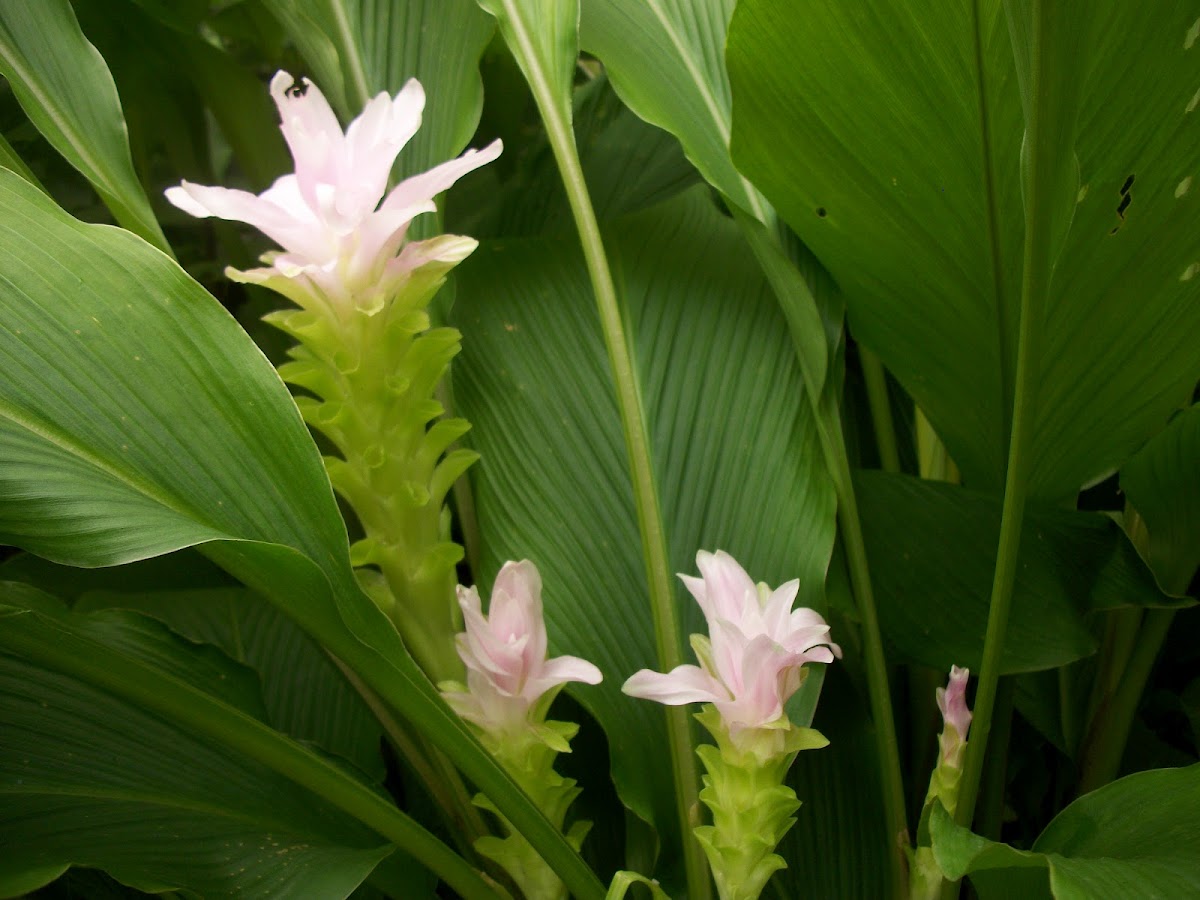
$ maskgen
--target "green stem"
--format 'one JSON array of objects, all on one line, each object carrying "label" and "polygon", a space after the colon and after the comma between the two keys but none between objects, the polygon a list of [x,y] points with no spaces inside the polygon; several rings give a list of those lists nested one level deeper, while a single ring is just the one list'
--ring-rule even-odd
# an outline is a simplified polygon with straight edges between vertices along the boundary
[{"label": "green stem", "polygon": [[880,462],[884,472],[898,473],[901,469],[885,371],[882,361],[871,349],[859,344],[859,354]]},{"label": "green stem", "polygon": [[[157,668],[121,654],[53,623],[56,634],[48,635],[48,618],[34,615],[8,616],[3,644],[19,654],[115,694],[165,719],[269,767],[360,821],[423,864],[465,898],[497,898],[497,892],[472,867],[419,824],[374,791],[331,762],[315,754],[260,721]],[[33,627],[26,626],[22,619],[33,619]]]},{"label": "green stem", "polygon": [[[586,261],[614,379],[627,452],[648,583],[659,667],[668,671],[683,663],[683,652],[664,529],[654,478],[645,418],[630,346],[626,335],[617,294],[581,166],[570,118],[570,98],[557,97],[521,15],[514,9],[511,0],[503,0],[512,51],[522,64],[562,177]],[[689,837],[693,827],[699,824],[699,776],[692,725],[687,707],[666,707],[668,742],[675,784],[676,813],[681,831],[689,897],[704,900],[712,895],[708,865],[698,843]]]},{"label": "green stem", "polygon": [[1147,611],[1133,651],[1112,701],[1106,711],[1103,704],[1098,711],[1082,752],[1082,771],[1078,792],[1080,796],[1105,785],[1116,777],[1140,699],[1162,644],[1169,630],[1175,611],[1170,609],[1153,609]]},{"label": "green stem", "polygon": [[903,782],[887,666],[856,498],[839,423],[832,433],[823,425],[821,432],[831,442],[826,447],[827,463],[830,467],[838,503],[838,518],[852,586],[861,620],[869,697],[875,728],[877,764],[883,788],[884,812],[890,844],[892,896],[901,897],[907,895],[907,865],[904,853],[909,841]]},{"label": "green stem", "polygon": [[988,756],[990,762],[982,781],[977,833],[993,840],[999,840],[1003,816],[1007,767],[1007,750],[1011,736],[1015,686],[1013,677],[1002,678],[999,684]]},{"label": "green stem", "polygon": [[1051,270],[1051,231],[1050,182],[1053,177],[1053,148],[1042,134],[1043,104],[1039,102],[1044,66],[1042,41],[1046,11],[1042,0],[1031,0],[1030,15],[1031,98],[1027,116],[1026,139],[1030,159],[1026,178],[1023,265],[1012,417],[1000,532],[980,675],[977,689],[971,738],[967,747],[956,822],[969,828],[973,817],[997,696],[998,682],[1018,562],[1018,554],[1027,497],[1040,360],[1040,335]]},{"label": "green stem", "polygon": [[374,715],[394,747],[426,787],[445,823],[455,837],[459,852],[465,857],[474,861],[473,841],[489,833],[477,808],[473,805],[459,774],[435,747],[429,746],[427,753],[404,730],[392,709],[351,669],[336,657],[331,657]]}]

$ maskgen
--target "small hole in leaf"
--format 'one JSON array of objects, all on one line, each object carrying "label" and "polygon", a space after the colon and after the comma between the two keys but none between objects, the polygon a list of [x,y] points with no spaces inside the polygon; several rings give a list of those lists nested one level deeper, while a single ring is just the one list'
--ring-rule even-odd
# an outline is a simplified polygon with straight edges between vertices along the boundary
[{"label": "small hole in leaf", "polygon": [[1118,214],[1123,220],[1125,211],[1131,203],[1131,197],[1127,194],[1123,196],[1123,197],[1117,209]]},{"label": "small hole in leaf", "polygon": [[817,207],[816,212],[817,216],[824,219],[827,215],[827,210],[823,207]]},{"label": "small hole in leaf", "polygon": [[1127,194],[1131,188],[1135,180],[1135,175],[1131,174],[1126,180],[1123,185],[1121,189],[1121,194]]}]

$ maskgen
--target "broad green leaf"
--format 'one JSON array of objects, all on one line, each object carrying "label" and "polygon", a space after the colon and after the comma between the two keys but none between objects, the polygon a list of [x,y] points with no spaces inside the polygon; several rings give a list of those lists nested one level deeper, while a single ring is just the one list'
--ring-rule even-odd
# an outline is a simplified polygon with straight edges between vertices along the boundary
[{"label": "broad green leaf", "polygon": [[382,783],[385,773],[380,749],[381,727],[361,698],[348,683],[342,673],[316,643],[272,605],[244,587],[192,590],[144,591],[88,591],[74,608],[78,611],[109,609],[134,610],[159,620],[184,637],[221,648],[229,657],[253,669],[260,678],[266,722],[281,732],[347,760],[375,784]]},{"label": "broad green leaf", "polygon": [[1164,590],[1176,594],[1185,593],[1200,562],[1200,410],[1200,406],[1193,405],[1178,415],[1163,432],[1155,437],[1122,467],[1120,475],[1121,488],[1147,528],[1147,561]]},{"label": "broad green leaf", "polygon": [[[946,671],[952,663],[979,670],[1002,505],[996,497],[952,485],[878,472],[861,472],[855,480],[873,572],[887,573],[876,580],[882,633],[903,659]],[[1089,612],[1121,606],[1175,606],[1178,602],[1162,595],[1120,528],[1102,514],[1031,507],[1022,540],[1012,613],[1001,670],[1006,674],[1053,668],[1094,653],[1098,645],[1085,619]]]},{"label": "broad green leaf", "polygon": [[[584,265],[574,240],[540,239],[486,242],[460,270],[456,320],[464,335],[464,351],[455,371],[457,408],[473,422],[472,444],[483,454],[473,476],[484,549],[484,570],[476,575],[485,587],[504,559],[532,558],[544,573],[546,613],[552,649],[588,657],[606,673],[603,684],[574,692],[607,730],[615,782],[626,805],[656,826],[670,845],[674,819],[661,707],[621,695],[620,686],[635,670],[656,665],[643,562],[619,416]],[[675,571],[694,572],[697,549],[730,551],[754,577],[775,585],[795,576],[801,583],[799,603],[823,609],[823,583],[833,538],[833,498],[821,466],[802,384],[780,317],[763,278],[744,254],[737,228],[716,211],[701,190],[614,225],[605,238],[623,291],[651,437],[657,485]],[[685,632],[703,630],[699,609],[681,595]]]},{"label": "broad green leaf", "polygon": [[[1020,159],[1025,126],[1012,39],[999,0],[949,7],[892,1],[864,9],[833,1],[743,0],[732,21],[727,55],[734,95],[733,157],[834,276],[846,296],[855,335],[876,351],[926,412],[971,487],[995,490],[1003,480],[1013,399],[1024,226]],[[1054,96],[1042,98],[1043,144],[1059,147],[1047,171],[1065,173],[1072,148],[1079,165],[1077,201],[1067,234],[1057,194],[1035,244],[1044,245],[1053,268],[1039,340],[1042,364],[1036,392],[1030,495],[1058,501],[1118,466],[1182,405],[1200,373],[1192,348],[1200,331],[1196,255],[1188,235],[1199,193],[1194,189],[1194,47],[1184,48],[1197,13],[1179,4],[1150,17],[1133,4],[1107,2],[1060,7],[1074,24],[1049,34],[1041,55]],[[1133,56],[1144,63],[1133,73],[1126,64]]]},{"label": "broad green leaf", "polygon": [[[0,746],[0,841],[6,848],[0,874],[2,894],[73,865],[104,869],[122,882],[146,891],[183,890],[211,896],[343,898],[392,850],[376,833],[266,765],[188,727],[191,709],[182,705],[165,718],[105,689],[102,679],[88,675],[106,667],[132,664],[165,693],[178,684],[193,685],[223,711],[229,729],[244,729],[243,721],[262,721],[264,711],[255,675],[211,647],[189,644],[153,621],[131,613],[109,611],[88,615],[32,611],[8,605],[0,608],[0,711],[5,737]],[[72,672],[27,649],[22,639],[31,634],[86,654],[85,664]],[[287,740],[260,726],[267,743]]]},{"label": "broad green leaf", "polygon": [[969,874],[983,898],[1049,896],[1062,900],[1087,900],[1110,897],[1188,897],[1200,892],[1200,764],[1185,768],[1145,771],[1122,779],[1075,801],[1051,822],[1027,852],[983,839],[954,824],[939,804],[931,824],[934,851],[940,866],[953,879]]},{"label": "broad green leaf", "polygon": [[416,77],[424,87],[427,99],[423,126],[399,158],[395,175],[402,177],[424,171],[454,156],[469,142],[478,122],[484,96],[477,66],[494,28],[491,21],[471,0],[266,0],[266,5],[278,17],[312,69],[315,82],[346,118],[357,116],[369,98],[383,90],[396,94],[409,78]]},{"label": "broad green leaf", "polygon": [[49,142],[91,182],[119,223],[166,252],[170,251],[132,165],[126,128],[119,97],[105,61],[83,35],[68,0],[11,0],[0,5],[0,69],[28,116]]},{"label": "broad green leaf", "polygon": [[602,895],[602,887],[575,852],[498,767],[416,667],[388,618],[360,591],[350,568],[346,533],[318,452],[281,380],[231,317],[173,263],[125,231],[75,222],[17,176],[0,170],[0,311],[5,325],[0,341],[0,538],[56,561],[85,566],[113,565],[203,543],[207,556],[270,599],[444,751],[532,841],[578,895]]},{"label": "broad green leaf", "polygon": [[769,208],[754,187],[735,169],[729,153],[731,113],[730,87],[723,57],[726,33],[736,0],[584,0],[580,25],[581,48],[600,58],[622,99],[642,118],[678,136],[688,156],[706,179],[735,203],[765,222],[770,218]]}]

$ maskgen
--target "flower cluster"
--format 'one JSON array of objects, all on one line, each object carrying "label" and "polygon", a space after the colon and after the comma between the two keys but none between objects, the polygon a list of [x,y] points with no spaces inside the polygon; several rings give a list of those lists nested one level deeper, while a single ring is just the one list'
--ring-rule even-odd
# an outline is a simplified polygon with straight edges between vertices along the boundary
[{"label": "flower cluster", "polygon": [[969,669],[954,665],[951,670],[947,688],[937,688],[935,692],[937,704],[943,716],[944,728],[938,738],[941,752],[941,762],[960,769],[962,757],[965,750],[972,714],[967,705],[966,689],[969,678]]},{"label": "flower cluster", "polygon": [[433,198],[471,171],[497,158],[503,149],[500,140],[402,181],[384,196],[395,158],[420,127],[425,98],[421,84],[411,79],[394,98],[380,92],[344,132],[321,91],[305,78],[298,87],[290,74],[280,71],[273,77],[269,89],[281,116],[281,127],[295,163],[295,173],[282,176],[262,194],[185,182],[166,191],[168,201],[198,218],[210,216],[249,223],[284,249],[263,256],[269,267],[243,272],[229,270],[230,277],[266,284],[302,304],[315,294],[338,308],[352,306],[373,314],[400,288],[409,273],[431,263],[458,263],[476,247],[474,239],[450,235],[405,244],[409,224],[418,215],[436,210]]},{"label": "flower cluster", "polygon": [[829,627],[819,614],[808,608],[792,609],[800,583],[794,579],[773,590],[754,581],[728,553],[699,551],[696,562],[703,577],[679,576],[704,612],[709,635],[692,635],[692,644],[701,665],[681,665],[667,675],[643,669],[628,679],[623,688],[626,694],[672,705],[711,701],[734,739],[744,730],[775,727],[784,716],[784,706],[802,683],[802,665],[811,662],[829,663],[842,654],[839,646],[829,641]]}]

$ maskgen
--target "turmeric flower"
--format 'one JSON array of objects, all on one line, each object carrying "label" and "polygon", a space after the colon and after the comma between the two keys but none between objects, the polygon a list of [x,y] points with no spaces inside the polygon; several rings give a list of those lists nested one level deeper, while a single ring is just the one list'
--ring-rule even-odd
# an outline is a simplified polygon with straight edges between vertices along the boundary
[{"label": "turmeric flower", "polygon": [[679,576],[700,606],[706,618],[709,636],[692,635],[692,644],[701,666],[683,665],[666,674],[641,669],[622,686],[626,694],[671,705],[711,701],[733,737],[741,730],[775,726],[784,715],[784,706],[802,682],[801,666],[809,662],[830,663],[842,650],[829,641],[829,627],[818,613],[808,608],[791,609],[800,583],[793,579],[773,591],[765,584],[755,584],[745,571],[728,553],[699,551],[696,561],[703,577]]},{"label": "turmeric flower", "polygon": [[344,132],[323,94],[306,78],[296,87],[292,76],[282,70],[273,77],[269,89],[281,116],[281,127],[295,163],[295,172],[281,177],[262,194],[185,182],[166,191],[167,200],[191,215],[241,221],[256,227],[283,249],[263,256],[269,268],[230,273],[231,277],[263,283],[300,302],[315,292],[337,306],[353,305],[371,314],[377,311],[415,269],[432,262],[454,265],[474,250],[475,241],[457,235],[406,244],[407,227],[416,216],[436,209],[433,199],[469,172],[496,158],[503,147],[498,139],[482,151],[470,150],[458,158],[403,181],[384,196],[395,158],[420,127],[425,98],[421,84],[411,79],[394,98],[380,92]]},{"label": "turmeric flower", "polygon": [[465,692],[452,684],[443,686],[443,697],[463,717],[492,735],[506,734],[540,722],[553,691],[570,681],[597,684],[603,676],[594,664],[572,655],[547,659],[547,637],[543,615],[540,574],[532,561],[505,562],[494,583],[488,615],[483,614],[477,588],[458,587],[458,600],[464,614],[466,631],[457,637],[459,655],[467,668],[467,684]]}]

